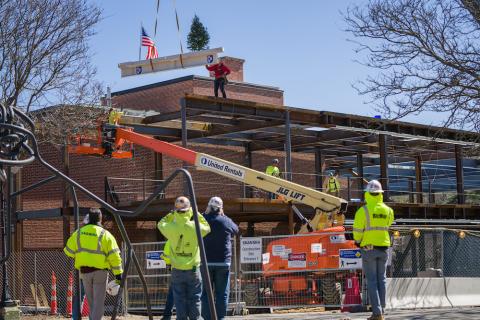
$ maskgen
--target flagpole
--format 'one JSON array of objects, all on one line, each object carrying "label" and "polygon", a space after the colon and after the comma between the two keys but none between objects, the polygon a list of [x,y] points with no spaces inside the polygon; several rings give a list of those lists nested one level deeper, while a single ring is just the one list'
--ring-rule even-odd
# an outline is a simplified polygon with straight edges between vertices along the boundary
[{"label": "flagpole", "polygon": [[141,58],[141,53],[142,37],[142,24],[141,22],[140,35],[139,51],[138,59],[140,62]]}]

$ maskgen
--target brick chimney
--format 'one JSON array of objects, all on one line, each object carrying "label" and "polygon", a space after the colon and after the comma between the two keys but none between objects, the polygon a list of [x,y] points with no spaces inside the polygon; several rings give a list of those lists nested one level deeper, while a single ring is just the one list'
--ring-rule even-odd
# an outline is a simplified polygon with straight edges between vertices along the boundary
[{"label": "brick chimney", "polygon": [[[228,77],[229,80],[239,82],[243,82],[244,78],[243,77],[243,67],[245,60],[237,58],[225,56],[224,57],[220,57],[219,60],[223,62],[231,71],[230,75]],[[210,72],[210,77],[214,76],[213,72]]]}]

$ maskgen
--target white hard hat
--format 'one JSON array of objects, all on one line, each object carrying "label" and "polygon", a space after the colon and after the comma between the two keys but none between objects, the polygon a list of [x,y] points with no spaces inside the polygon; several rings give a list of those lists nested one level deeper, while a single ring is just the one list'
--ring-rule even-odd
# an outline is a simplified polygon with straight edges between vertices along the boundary
[{"label": "white hard hat", "polygon": [[111,280],[107,285],[106,291],[109,295],[116,296],[119,292],[120,286],[121,285],[117,284],[116,280]]},{"label": "white hard hat", "polygon": [[381,183],[377,180],[373,180],[369,181],[366,187],[365,191],[371,193],[381,193],[385,192],[383,191]]},{"label": "white hard hat", "polygon": [[83,224],[85,224],[85,225],[89,223],[89,214],[86,214],[86,215],[83,220]]},{"label": "white hard hat", "polygon": [[221,209],[222,207],[223,209],[223,202],[221,198],[216,196],[210,199],[208,203],[208,206]]},{"label": "white hard hat", "polygon": [[184,212],[189,210],[191,206],[190,202],[188,198],[184,196],[181,196],[177,198],[175,202],[175,210]]}]

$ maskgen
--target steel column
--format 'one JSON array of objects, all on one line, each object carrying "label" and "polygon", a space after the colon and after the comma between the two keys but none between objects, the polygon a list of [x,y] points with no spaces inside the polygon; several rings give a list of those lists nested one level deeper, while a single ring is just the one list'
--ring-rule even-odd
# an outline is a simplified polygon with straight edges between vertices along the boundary
[{"label": "steel column", "polygon": [[317,190],[322,191],[323,185],[323,179],[324,173],[323,169],[325,164],[325,157],[320,148],[316,147],[315,150],[315,186]]},{"label": "steel column", "polygon": [[10,228],[11,223],[12,209],[13,208],[12,201],[14,198],[9,195],[14,190],[14,186],[13,175],[11,171],[11,167],[9,166],[6,171],[7,176],[6,189],[6,197],[4,197],[3,192],[3,188],[0,189],[2,192],[1,196],[2,212],[2,224],[1,233],[3,245],[3,257],[5,260],[2,265],[2,273],[3,277],[2,286],[2,298],[0,303],[0,307],[4,308],[14,306],[15,302],[11,299],[9,284],[7,266],[8,262],[7,260],[9,256],[11,252],[11,232]]},{"label": "steel column", "polygon": [[[252,158],[251,143],[249,142],[244,144],[245,154],[245,164],[248,168],[252,168]],[[244,188],[244,193],[246,198],[252,198],[253,196],[253,191],[251,187],[245,185]]]},{"label": "steel column", "polygon": [[464,185],[463,161],[463,151],[462,146],[458,145],[455,145],[455,151],[456,171],[457,193],[457,203],[460,204],[465,204]]},{"label": "steel column", "polygon": [[[187,128],[187,115],[186,102],[185,98],[181,98],[180,100],[181,110],[181,129],[182,143],[182,147],[186,148],[187,146],[188,135]],[[184,193],[186,194],[188,190],[188,187],[186,181],[184,181],[183,186]],[[183,168],[188,169],[188,165],[184,160],[183,164]]]},{"label": "steel column", "polygon": [[359,195],[359,199],[364,200],[364,191],[363,193],[364,185],[364,180],[363,160],[363,156],[361,153],[357,153],[356,161],[357,163],[357,186]]},{"label": "steel column", "polygon": [[286,163],[287,172],[285,177],[288,181],[292,181],[292,173],[291,152],[291,138],[290,117],[290,111],[287,110],[285,113],[285,135],[286,137],[285,141]]},{"label": "steel column", "polygon": [[378,138],[379,142],[380,164],[380,178],[382,186],[385,191],[384,192],[384,198],[387,202],[388,201],[389,197],[389,188],[388,165],[388,154],[387,135],[383,134],[380,134]]},{"label": "steel column", "polygon": [[416,190],[415,188],[416,193],[417,203],[423,203],[423,190],[422,181],[423,177],[422,176],[422,160],[420,156],[415,157],[415,165],[416,185]]}]

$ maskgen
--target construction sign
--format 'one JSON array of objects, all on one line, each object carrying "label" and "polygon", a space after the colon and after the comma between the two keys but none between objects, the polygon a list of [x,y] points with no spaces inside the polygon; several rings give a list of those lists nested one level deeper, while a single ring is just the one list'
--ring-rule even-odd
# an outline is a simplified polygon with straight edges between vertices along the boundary
[{"label": "construction sign", "polygon": [[258,237],[245,237],[240,239],[240,249],[241,263],[262,263],[262,238]]},{"label": "construction sign", "polygon": [[362,267],[362,259],[361,250],[359,249],[340,249],[339,252],[339,268],[342,269],[361,269]]},{"label": "construction sign", "polygon": [[160,257],[163,253],[163,251],[147,251],[146,254],[146,269],[162,269],[166,268],[166,262]]}]

